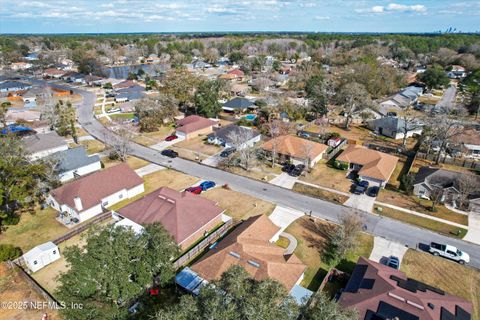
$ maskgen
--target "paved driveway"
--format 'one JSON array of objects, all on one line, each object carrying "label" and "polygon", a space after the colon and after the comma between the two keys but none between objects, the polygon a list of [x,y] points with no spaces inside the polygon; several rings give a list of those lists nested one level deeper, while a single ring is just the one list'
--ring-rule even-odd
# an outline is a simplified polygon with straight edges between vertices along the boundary
[{"label": "paved driveway", "polygon": [[465,240],[476,244],[480,244],[480,213],[477,213],[471,212],[468,219],[469,223],[468,231],[464,239]]},{"label": "paved driveway", "polygon": [[175,144],[184,140],[184,137],[178,137],[178,138],[172,141],[163,141],[154,145],[150,146],[150,148],[160,151],[161,151]]},{"label": "paved driveway", "polygon": [[279,206],[277,205],[269,217],[270,219],[276,226],[280,227],[280,229],[274,237],[278,238],[279,235],[292,223],[297,219],[303,216],[305,213],[291,208]]},{"label": "paved driveway", "polygon": [[140,168],[135,170],[135,171],[140,177],[162,170],[166,169],[165,167],[155,164],[152,163]]},{"label": "paved driveway", "polygon": [[402,261],[404,255],[408,249],[408,247],[392,241],[390,241],[384,238],[375,236],[374,239],[374,245],[369,259],[377,262],[385,264],[390,256],[394,256],[398,257],[400,262]]},{"label": "paved driveway", "polygon": [[344,205],[357,209],[368,212],[372,212],[376,198],[374,197],[367,196],[366,194],[356,195],[357,194],[352,194],[349,198],[344,204]]},{"label": "paved driveway", "polygon": [[288,189],[292,189],[295,183],[298,179],[298,177],[293,177],[288,174],[284,172],[283,173],[276,177],[271,180],[270,183],[275,185],[283,187]]},{"label": "paved driveway", "polygon": [[214,167],[217,167],[220,162],[220,161],[224,158],[220,157],[221,152],[218,153],[207,158],[202,161],[203,164],[206,165]]}]

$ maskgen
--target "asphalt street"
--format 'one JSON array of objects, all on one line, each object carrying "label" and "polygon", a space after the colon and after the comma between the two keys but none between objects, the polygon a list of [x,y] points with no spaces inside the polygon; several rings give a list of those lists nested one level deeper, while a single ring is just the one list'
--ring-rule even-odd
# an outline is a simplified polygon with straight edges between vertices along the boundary
[{"label": "asphalt street", "polygon": [[[263,182],[226,172],[218,169],[180,158],[171,159],[160,155],[159,151],[131,142],[130,149],[130,154],[154,163],[206,180],[212,180],[221,185],[226,184],[234,190],[286,207],[290,207],[329,221],[338,222],[340,217],[346,213],[349,208],[333,203],[303,195],[287,189]],[[388,218],[378,216],[367,212],[363,212],[366,231],[370,233],[399,243],[414,248],[420,244],[428,244],[433,241],[453,245],[468,253],[471,258],[470,265],[480,269],[480,246],[472,243],[438,234],[429,230],[423,229]],[[81,89],[73,88],[74,92],[82,95],[84,99],[78,107],[78,121],[88,133],[106,144],[115,140],[115,133],[107,129],[95,118],[92,110],[96,99],[95,94]],[[41,82],[43,80],[33,80]],[[66,86],[54,85],[60,87]]]}]

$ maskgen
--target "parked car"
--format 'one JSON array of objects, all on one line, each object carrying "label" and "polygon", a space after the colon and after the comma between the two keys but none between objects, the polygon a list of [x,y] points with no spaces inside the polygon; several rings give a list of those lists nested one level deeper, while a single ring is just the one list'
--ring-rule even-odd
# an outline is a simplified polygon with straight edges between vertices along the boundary
[{"label": "parked car", "polygon": [[301,164],[297,164],[294,169],[289,172],[290,175],[296,177],[300,176],[305,169],[305,165]]},{"label": "parked car", "polygon": [[215,182],[211,181],[205,181],[203,182],[198,186],[202,188],[202,191],[205,191],[216,186]]},{"label": "parked car", "polygon": [[178,153],[173,150],[169,149],[168,149],[161,151],[161,155],[166,156],[172,158],[176,158],[178,155]]},{"label": "parked car", "polygon": [[229,156],[235,152],[236,152],[236,148],[232,147],[224,149],[220,154],[220,158],[221,157],[225,158]]},{"label": "parked car", "polygon": [[363,180],[353,185],[353,193],[359,195],[363,194],[367,191],[369,183],[368,182],[368,181]]},{"label": "parked car", "polygon": [[462,251],[455,247],[447,244],[441,244],[433,242],[432,241],[429,248],[429,252],[433,254],[435,256],[440,256],[456,261],[462,265],[470,262],[470,257],[467,253]]},{"label": "parked car", "polygon": [[377,186],[373,186],[371,187],[367,190],[366,194],[371,197],[376,197],[378,195],[380,188]]},{"label": "parked car", "polygon": [[108,110],[107,109],[107,113],[110,113],[119,112],[122,110],[119,108],[113,108]]},{"label": "parked car", "polygon": [[299,137],[306,138],[310,138],[310,134],[306,132],[300,131],[298,134]]},{"label": "parked car", "polygon": [[190,192],[194,194],[202,194],[200,193],[204,190],[199,186],[194,186],[196,187],[190,187],[184,190]]},{"label": "parked car", "polygon": [[177,139],[178,137],[179,136],[172,134],[174,135],[170,135],[165,138],[165,141],[172,141]]},{"label": "parked car", "polygon": [[289,173],[293,170],[295,169],[295,165],[291,164],[286,164],[282,167],[282,171],[288,173]]},{"label": "parked car", "polygon": [[394,269],[397,269],[397,271],[400,267],[400,262],[398,257],[394,256],[390,256],[387,261],[386,265]]}]

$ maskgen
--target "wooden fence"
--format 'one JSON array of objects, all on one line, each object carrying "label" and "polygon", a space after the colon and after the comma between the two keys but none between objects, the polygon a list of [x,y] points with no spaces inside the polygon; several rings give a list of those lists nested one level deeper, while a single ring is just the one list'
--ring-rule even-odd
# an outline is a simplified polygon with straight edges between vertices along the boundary
[{"label": "wooden fence", "polygon": [[93,218],[88,222],[78,227],[59,237],[51,241],[57,245],[83,232],[93,225],[94,224],[101,222],[111,217],[111,211],[109,211],[101,214]]},{"label": "wooden fence", "polygon": [[233,224],[233,219],[231,219],[226,222],[220,227],[209,235],[195,246],[176,260],[174,264],[175,269],[178,269],[186,264],[190,261],[205,249],[226,233],[230,228]]},{"label": "wooden fence", "polygon": [[[454,165],[456,166],[468,168],[474,170],[480,170],[480,161],[472,159],[461,158],[449,157],[446,155],[442,155],[444,156],[440,156],[439,163]],[[429,154],[427,155],[426,153],[418,152],[417,157],[417,158],[424,159],[432,161],[436,161],[437,155],[438,154]]]},{"label": "wooden fence", "polygon": [[339,145],[334,148],[331,149],[325,153],[324,152],[323,159],[327,160],[330,160],[338,154],[342,148],[347,142],[348,140],[346,139],[342,139],[342,141]]},{"label": "wooden fence", "polygon": [[34,290],[36,292],[40,295],[45,298],[45,299],[50,305],[54,305],[58,304],[56,300],[42,287],[23,269],[13,261],[7,261],[7,266],[8,264],[9,268],[13,269],[19,273],[20,275]]}]

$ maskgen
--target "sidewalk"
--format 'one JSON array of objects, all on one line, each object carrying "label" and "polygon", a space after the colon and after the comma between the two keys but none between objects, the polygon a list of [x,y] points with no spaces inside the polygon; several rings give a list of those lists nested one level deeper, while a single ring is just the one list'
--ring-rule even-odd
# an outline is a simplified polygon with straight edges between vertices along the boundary
[{"label": "sidewalk", "polygon": [[439,218],[407,209],[393,205],[381,202],[376,201],[375,204],[387,207],[404,212],[410,214],[425,218],[436,221],[451,225],[457,227],[464,229],[469,229],[469,226],[464,225],[460,224],[447,220]]}]

